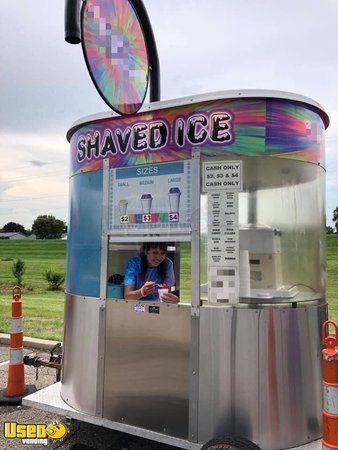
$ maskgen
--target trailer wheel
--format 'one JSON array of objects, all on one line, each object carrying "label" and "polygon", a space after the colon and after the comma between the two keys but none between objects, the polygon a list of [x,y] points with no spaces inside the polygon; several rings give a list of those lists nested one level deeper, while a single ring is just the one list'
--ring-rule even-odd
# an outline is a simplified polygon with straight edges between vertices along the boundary
[{"label": "trailer wheel", "polygon": [[224,437],[226,438],[215,439],[211,440],[204,445],[201,450],[261,450],[258,446],[252,442],[244,438],[238,437]]}]

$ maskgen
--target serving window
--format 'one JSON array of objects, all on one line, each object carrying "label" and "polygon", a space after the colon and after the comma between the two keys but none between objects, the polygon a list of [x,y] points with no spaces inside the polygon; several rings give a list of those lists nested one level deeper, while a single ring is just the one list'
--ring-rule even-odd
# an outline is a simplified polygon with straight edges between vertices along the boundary
[{"label": "serving window", "polygon": [[[141,253],[145,243],[140,240],[133,242],[109,242],[107,276],[107,298],[120,299],[124,299],[124,294],[126,283],[126,273],[129,263],[128,282],[130,282],[130,262],[138,262]],[[175,294],[179,299],[179,303],[190,303],[191,291],[191,246],[190,242],[166,242],[163,244],[168,246],[165,255],[171,262],[166,265],[173,269],[173,274],[174,284],[169,287],[171,292]],[[161,282],[156,279],[156,273],[151,273],[150,278],[156,280],[156,293]],[[157,242],[155,236],[152,241],[148,241],[148,245]],[[147,274],[144,280],[147,281]]]}]

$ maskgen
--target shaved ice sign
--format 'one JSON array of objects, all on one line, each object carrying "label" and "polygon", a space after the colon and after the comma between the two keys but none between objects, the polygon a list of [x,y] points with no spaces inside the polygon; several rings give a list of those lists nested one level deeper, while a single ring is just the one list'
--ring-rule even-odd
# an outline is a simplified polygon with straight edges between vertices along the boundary
[{"label": "shaved ice sign", "polygon": [[[130,116],[114,117],[88,118],[86,122],[75,124],[68,134],[71,143],[72,159],[72,174],[94,171],[102,169],[104,159],[109,160],[109,168],[163,163],[191,159],[193,150],[198,148],[202,158],[217,157],[221,158],[233,155],[256,155],[297,159],[297,160],[323,164],[324,156],[323,122],[317,113],[297,104],[284,103],[276,99],[264,99],[238,98],[218,100],[187,104],[150,111],[144,111]],[[290,152],[290,148],[296,148],[296,152]],[[284,129],[288,130],[287,136]]]},{"label": "shaved ice sign", "polygon": [[100,129],[88,129],[77,136],[76,145],[76,160],[78,164],[89,162],[96,159],[113,158],[119,155],[140,154],[147,152],[155,152],[168,146],[173,150],[179,150],[186,145],[190,147],[209,143],[213,145],[221,145],[232,144],[234,137],[232,122],[232,115],[226,111],[221,111],[210,113],[198,113],[187,117],[179,116],[170,124],[167,120],[153,120],[130,123],[126,122],[126,126],[114,127],[114,122],[108,127],[100,126]]}]

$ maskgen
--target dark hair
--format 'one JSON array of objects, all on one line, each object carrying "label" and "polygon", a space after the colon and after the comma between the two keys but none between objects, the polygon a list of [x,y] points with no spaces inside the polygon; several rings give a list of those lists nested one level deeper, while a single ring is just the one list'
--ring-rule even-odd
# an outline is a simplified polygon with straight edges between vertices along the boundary
[{"label": "dark hair", "polygon": [[[140,254],[141,260],[141,272],[140,274],[141,280],[145,281],[148,266],[147,259],[145,252],[151,249],[155,249],[159,248],[162,251],[167,252],[167,247],[168,247],[167,243],[163,242],[146,242],[142,245]],[[166,264],[164,259],[157,267],[162,283],[164,282],[166,269]]]}]

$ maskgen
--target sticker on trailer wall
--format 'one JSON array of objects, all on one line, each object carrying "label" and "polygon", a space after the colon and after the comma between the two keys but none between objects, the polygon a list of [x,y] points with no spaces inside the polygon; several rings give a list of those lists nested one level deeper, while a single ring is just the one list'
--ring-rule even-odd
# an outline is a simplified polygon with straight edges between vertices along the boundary
[{"label": "sticker on trailer wall", "polygon": [[120,229],[179,228],[186,228],[190,227],[191,205],[191,166],[190,161],[184,161],[170,163],[154,164],[132,167],[111,169],[110,174],[109,226],[110,229]]}]

